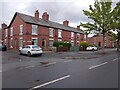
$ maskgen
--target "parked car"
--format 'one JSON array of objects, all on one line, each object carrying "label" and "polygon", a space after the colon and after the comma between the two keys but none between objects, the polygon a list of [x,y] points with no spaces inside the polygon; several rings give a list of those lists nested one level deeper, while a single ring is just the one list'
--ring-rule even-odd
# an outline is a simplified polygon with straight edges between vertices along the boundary
[{"label": "parked car", "polygon": [[86,50],[91,51],[97,51],[99,49],[95,46],[88,46],[86,49]]},{"label": "parked car", "polygon": [[20,48],[19,52],[21,53],[19,54],[25,54],[29,56],[34,55],[40,55],[41,56],[43,52],[41,48],[39,46],[35,45],[27,45],[24,47]]},{"label": "parked car", "polygon": [[0,51],[7,51],[7,49],[6,45],[0,44]]}]

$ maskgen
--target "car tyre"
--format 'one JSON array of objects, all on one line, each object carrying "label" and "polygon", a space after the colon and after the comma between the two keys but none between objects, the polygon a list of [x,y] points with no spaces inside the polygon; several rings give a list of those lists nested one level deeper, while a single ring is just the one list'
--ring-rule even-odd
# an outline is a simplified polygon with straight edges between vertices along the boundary
[{"label": "car tyre", "polygon": [[29,51],[28,54],[29,58],[31,55],[31,53]]},{"label": "car tyre", "polygon": [[42,54],[39,54],[39,56],[42,56]]},{"label": "car tyre", "polygon": [[19,51],[20,55],[22,55],[21,51]]}]

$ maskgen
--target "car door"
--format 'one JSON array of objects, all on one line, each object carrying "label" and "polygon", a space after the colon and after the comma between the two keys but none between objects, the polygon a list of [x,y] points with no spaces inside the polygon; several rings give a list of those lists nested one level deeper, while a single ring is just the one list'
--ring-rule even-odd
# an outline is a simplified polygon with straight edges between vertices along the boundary
[{"label": "car door", "polygon": [[24,53],[27,54],[30,48],[30,46],[26,46],[25,50],[24,48]]},{"label": "car door", "polygon": [[21,51],[22,54],[25,54],[26,46],[22,48]]}]

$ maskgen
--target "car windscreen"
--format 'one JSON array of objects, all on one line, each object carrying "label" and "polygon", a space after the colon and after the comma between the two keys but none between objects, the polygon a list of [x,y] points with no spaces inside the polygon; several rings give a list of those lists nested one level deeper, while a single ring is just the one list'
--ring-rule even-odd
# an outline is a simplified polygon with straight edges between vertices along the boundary
[{"label": "car windscreen", "polygon": [[39,48],[39,46],[32,46],[32,48]]}]

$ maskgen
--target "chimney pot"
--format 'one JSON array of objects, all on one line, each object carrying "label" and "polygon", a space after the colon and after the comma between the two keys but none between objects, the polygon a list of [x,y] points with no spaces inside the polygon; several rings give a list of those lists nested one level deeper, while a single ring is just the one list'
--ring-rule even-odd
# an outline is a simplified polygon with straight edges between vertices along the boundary
[{"label": "chimney pot", "polygon": [[37,10],[36,9],[35,14],[34,16],[35,20],[39,20],[39,11]]},{"label": "chimney pot", "polygon": [[77,30],[80,30],[80,25],[78,25],[77,28]]},{"label": "chimney pot", "polygon": [[47,20],[49,20],[49,14],[48,16],[47,12],[44,12],[42,16],[42,19]]},{"label": "chimney pot", "polygon": [[65,20],[64,22],[63,20],[63,25],[66,26],[70,25],[69,24],[69,21]]},{"label": "chimney pot", "polygon": [[3,29],[7,28],[7,26],[4,22],[1,26],[2,26],[2,30]]}]

